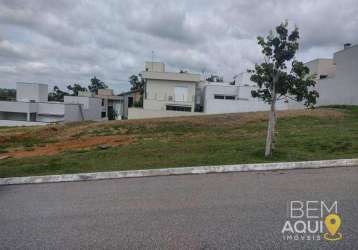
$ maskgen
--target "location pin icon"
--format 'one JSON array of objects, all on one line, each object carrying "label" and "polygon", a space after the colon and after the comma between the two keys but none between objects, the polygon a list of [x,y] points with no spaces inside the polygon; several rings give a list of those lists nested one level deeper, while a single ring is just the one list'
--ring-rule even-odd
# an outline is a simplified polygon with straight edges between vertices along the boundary
[{"label": "location pin icon", "polygon": [[325,219],[325,225],[327,229],[331,236],[334,236],[340,227],[341,223],[341,218],[336,214],[329,214]]}]

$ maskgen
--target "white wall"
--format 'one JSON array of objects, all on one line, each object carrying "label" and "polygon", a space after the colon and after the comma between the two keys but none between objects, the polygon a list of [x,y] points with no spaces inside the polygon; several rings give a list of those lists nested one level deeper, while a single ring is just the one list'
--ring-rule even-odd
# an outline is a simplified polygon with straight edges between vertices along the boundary
[{"label": "white wall", "polygon": [[27,102],[33,100],[37,102],[47,102],[48,100],[48,86],[47,84],[27,83],[17,83],[16,86],[17,91],[16,92],[16,100],[19,101],[23,101]]},{"label": "white wall", "polygon": [[81,113],[80,106],[82,104],[75,105],[77,104],[65,104],[64,106],[65,110],[64,119],[66,122],[70,122],[81,121],[83,120]]},{"label": "white wall", "polygon": [[336,70],[336,66],[333,59],[316,59],[306,63],[305,64],[310,70],[310,74],[314,74],[318,75],[315,77],[319,80],[321,75],[329,77],[329,78],[334,77]]},{"label": "white wall", "polygon": [[[103,99],[95,97],[77,96],[65,96],[64,99],[64,103],[78,104],[82,104],[83,110],[84,119],[87,120],[93,120],[97,121],[102,120],[101,115],[102,109],[103,107],[101,106],[102,100]],[[69,110],[72,108],[68,108],[68,112],[70,112]]]},{"label": "white wall", "polygon": [[172,117],[191,116],[205,115],[205,113],[191,112],[170,111],[158,110],[148,110],[140,108],[129,108],[128,111],[128,119],[140,119],[155,118]]},{"label": "white wall", "polygon": [[328,79],[323,79],[318,81],[316,88],[320,95],[317,105],[332,105],[336,104],[345,105],[358,105],[358,45],[357,45],[350,48],[340,51],[335,54],[336,69],[336,73],[335,77]]},{"label": "white wall", "polygon": [[49,102],[51,103],[38,103],[37,115],[36,116],[36,121],[45,122],[55,122],[64,121],[64,112],[65,114],[64,108],[64,104],[62,103],[53,103]]},{"label": "white wall", "polygon": [[[253,90],[257,88],[253,86],[240,86],[222,85],[209,84],[204,87],[204,112],[213,114],[220,113],[236,113],[247,112],[266,111],[270,109],[270,105],[257,98],[252,98],[251,93],[252,89]],[[284,102],[286,101],[282,100],[277,102],[276,108],[279,110],[296,109],[305,108],[302,104],[292,101]],[[235,100],[215,99],[214,96],[217,95],[223,95],[234,96],[237,98]]]},{"label": "white wall", "polygon": [[4,101],[0,101],[0,111],[12,112],[29,113],[27,112],[33,113],[37,112],[37,103],[22,102]]}]

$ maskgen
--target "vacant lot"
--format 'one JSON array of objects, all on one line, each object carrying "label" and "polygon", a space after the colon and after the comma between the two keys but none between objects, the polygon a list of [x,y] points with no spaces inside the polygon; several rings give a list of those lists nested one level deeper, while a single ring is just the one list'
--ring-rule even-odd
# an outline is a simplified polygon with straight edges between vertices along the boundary
[{"label": "vacant lot", "polygon": [[11,157],[0,161],[0,177],[88,172],[186,166],[281,161],[292,161],[358,157],[358,107],[337,107],[312,110],[279,112],[279,116],[276,148],[273,157],[268,159],[263,157],[267,120],[267,113],[263,112],[238,114],[142,120],[122,121],[99,123],[79,123],[41,127],[13,128],[0,128],[0,158]]}]

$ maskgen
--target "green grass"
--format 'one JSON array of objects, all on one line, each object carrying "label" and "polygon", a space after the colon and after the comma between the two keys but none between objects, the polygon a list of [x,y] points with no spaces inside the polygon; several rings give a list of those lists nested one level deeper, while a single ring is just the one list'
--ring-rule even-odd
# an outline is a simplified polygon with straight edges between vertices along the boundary
[{"label": "green grass", "polygon": [[[214,119],[206,124],[197,124],[182,122],[163,121],[155,125],[139,123],[105,125],[87,129],[75,135],[79,137],[85,135],[132,135],[136,137],[135,143],[124,146],[114,147],[104,150],[97,149],[73,151],[66,152],[53,156],[0,160],[0,177],[39,175],[122,170],[142,169],[205,165],[291,161],[315,160],[358,157],[358,107],[351,106],[345,107],[329,107],[342,112],[346,115],[339,118],[304,116],[280,118],[278,122],[278,130],[276,146],[273,157],[269,158],[264,158],[264,151],[266,131],[266,121],[249,122],[235,126],[227,126]],[[37,144],[42,142],[31,139],[36,141],[24,141],[23,145],[30,150]],[[3,146],[0,150],[7,151]]]}]

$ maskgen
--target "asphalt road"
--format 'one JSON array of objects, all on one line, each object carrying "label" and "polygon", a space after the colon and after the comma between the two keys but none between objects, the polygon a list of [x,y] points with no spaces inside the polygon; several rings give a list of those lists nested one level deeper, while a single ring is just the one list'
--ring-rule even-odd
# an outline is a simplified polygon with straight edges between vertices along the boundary
[{"label": "asphalt road", "polygon": [[[0,249],[332,249],[358,249],[358,167],[348,168],[309,170],[299,170],[257,173],[238,173],[144,178],[83,182],[10,186],[0,186]],[[342,219],[341,229],[344,239],[336,242],[323,240],[319,241],[284,240],[281,231],[287,218],[287,206],[291,200],[315,200],[338,201],[338,209]]]}]

